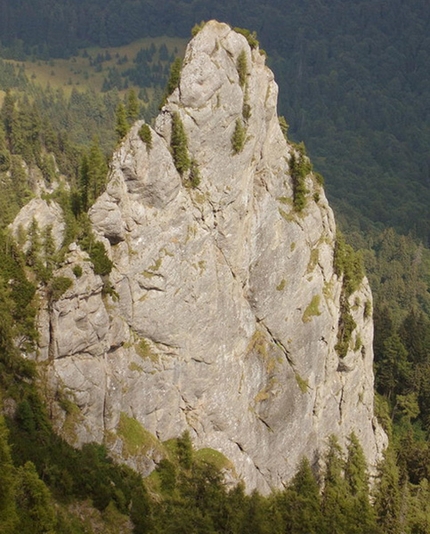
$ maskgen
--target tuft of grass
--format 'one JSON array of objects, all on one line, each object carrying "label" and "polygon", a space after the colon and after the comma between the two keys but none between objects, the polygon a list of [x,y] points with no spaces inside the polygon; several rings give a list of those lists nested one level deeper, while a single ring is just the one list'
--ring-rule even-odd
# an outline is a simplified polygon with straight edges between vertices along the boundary
[{"label": "tuft of grass", "polygon": [[145,338],[141,338],[138,343],[135,344],[135,349],[137,354],[143,359],[149,359],[154,362],[158,362],[158,356],[153,352],[149,343]]},{"label": "tuft of grass", "polygon": [[223,454],[215,449],[209,448],[204,448],[197,450],[193,453],[196,460],[202,462],[207,463],[212,465],[216,468],[221,471],[225,469],[233,469],[233,465],[231,461]]},{"label": "tuft of grass", "polygon": [[321,298],[320,295],[314,295],[311,301],[305,310],[302,317],[302,321],[306,323],[311,321],[312,317],[321,315],[321,311],[319,309],[320,302]]},{"label": "tuft of grass", "polygon": [[310,254],[310,258],[307,267],[307,273],[311,273],[315,268],[318,262],[319,258],[319,252],[318,248],[313,248]]},{"label": "tuft of grass", "polygon": [[284,279],[283,278],[279,284],[278,284],[276,288],[278,291],[282,291],[286,286],[286,280]]},{"label": "tuft of grass", "polygon": [[154,450],[164,453],[163,447],[159,440],[142,426],[135,418],[128,416],[125,412],[121,412],[117,431],[118,435],[123,441],[123,452],[127,455],[131,456],[148,453],[149,451]]},{"label": "tuft of grass", "polygon": [[300,390],[303,394],[307,393],[309,386],[308,381],[304,379],[297,373],[295,374],[295,378]]}]

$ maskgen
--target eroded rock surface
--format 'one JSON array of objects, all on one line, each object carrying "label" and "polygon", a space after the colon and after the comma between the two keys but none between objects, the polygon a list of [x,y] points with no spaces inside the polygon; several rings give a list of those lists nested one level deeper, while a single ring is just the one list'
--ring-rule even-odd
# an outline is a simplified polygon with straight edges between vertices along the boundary
[{"label": "eroded rock surface", "polygon": [[[348,299],[356,325],[346,357],[340,359],[336,351],[342,284],[333,267],[335,223],[323,191],[311,173],[306,177],[306,208],[300,213],[294,210],[289,160],[294,149],[283,137],[276,114],[277,86],[258,49],[251,49],[246,39],[228,26],[214,21],[207,23],[187,48],[179,87],[169,97],[156,122],[150,148],[137,134],[142,123],[136,124],[113,157],[107,189],[90,210],[93,227],[115,264],[109,279],[116,296],[103,296],[103,280],[94,274],[84,253],[76,245],[57,274],[73,278],[74,284],[57,302],[41,313],[42,344],[39,359],[47,361],[48,384],[52,393],[59,392],[78,408],[66,414],[57,401],[52,401],[58,430],[77,446],[89,441],[105,442],[114,455],[121,456],[144,473],[149,473],[162,454],[156,445],[147,445],[141,455],[128,454],[120,417],[134,418],[151,434],[162,441],[178,436],[188,429],[196,447],[211,447],[224,453],[234,464],[237,475],[245,480],[248,489],[258,488],[262,493],[281,486],[294,474],[297,463],[304,454],[312,458],[326,446],[328,435],[337,434],[343,443],[353,429],[361,442],[370,464],[375,464],[386,442],[373,414],[372,319],[368,312],[372,299],[367,281]],[[200,175],[200,184],[195,189],[176,171],[170,148],[172,114],[179,115],[187,135],[189,156]],[[232,138],[238,119],[246,129],[246,141],[239,154],[232,150]],[[238,57],[246,58],[245,80],[239,76]],[[74,275],[72,267],[78,264],[84,268],[79,278]]]}]

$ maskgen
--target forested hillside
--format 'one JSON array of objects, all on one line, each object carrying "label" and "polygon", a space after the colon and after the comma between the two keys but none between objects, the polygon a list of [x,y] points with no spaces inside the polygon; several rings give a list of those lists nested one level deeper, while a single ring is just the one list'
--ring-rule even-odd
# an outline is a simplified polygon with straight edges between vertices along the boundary
[{"label": "forested hillside", "polygon": [[[0,210],[2,233],[0,241],[0,322],[1,398],[9,400],[3,410],[7,425],[0,426],[0,530],[7,532],[96,532],[95,524],[114,525],[112,532],[172,532],[171,517],[178,518],[174,532],[355,532],[429,532],[430,422],[430,257],[428,248],[430,221],[430,83],[430,12],[426,0],[299,1],[255,3],[190,1],[186,2],[0,0],[0,89],[3,101],[0,116]],[[34,228],[35,247],[25,257],[12,243],[5,228],[23,204],[34,195],[36,181],[64,184],[49,194],[63,205],[69,219],[69,238],[92,244],[84,211],[103,188],[107,162],[113,146],[137,116],[154,117],[168,73],[166,67],[176,54],[168,50],[161,78],[138,78],[138,61],[129,72],[120,71],[120,87],[115,85],[116,73],[105,69],[107,84],[103,93],[81,87],[67,93],[50,87],[43,89],[7,60],[46,61],[83,53],[89,46],[113,47],[147,36],[165,35],[188,37],[193,24],[213,17],[256,30],[280,86],[280,110],[290,124],[288,136],[305,142],[316,170],[324,174],[326,187],[348,242],[360,250],[374,293],[376,385],[379,415],[391,437],[391,444],[375,486],[375,505],[368,508],[367,476],[353,435],[349,452],[343,457],[334,441],[331,445],[326,472],[321,475],[326,489],[319,496],[314,476],[305,461],[289,489],[268,499],[224,486],[217,468],[224,465],[217,459],[198,458],[185,437],[171,445],[171,456],[145,484],[125,468],[113,466],[102,448],[90,447],[81,452],[72,451],[52,433],[47,412],[34,385],[35,369],[20,357],[20,349],[30,350],[36,335],[33,299],[37,283],[61,292],[50,277],[61,256],[50,254],[49,235],[40,236]],[[148,61],[147,52],[141,54],[142,70],[159,62]],[[90,501],[101,514],[90,521]],[[88,183],[94,189],[88,198]],[[147,96],[140,89],[152,90]]]}]

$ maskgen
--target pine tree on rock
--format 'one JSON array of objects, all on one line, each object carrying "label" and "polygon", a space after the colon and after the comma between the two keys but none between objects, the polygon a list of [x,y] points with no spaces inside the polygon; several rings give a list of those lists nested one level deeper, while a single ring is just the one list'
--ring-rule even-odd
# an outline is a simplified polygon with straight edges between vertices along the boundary
[{"label": "pine tree on rock", "polygon": [[125,137],[129,130],[129,124],[127,120],[127,115],[126,110],[124,104],[121,102],[117,105],[116,114],[115,131],[117,136],[118,142]]}]

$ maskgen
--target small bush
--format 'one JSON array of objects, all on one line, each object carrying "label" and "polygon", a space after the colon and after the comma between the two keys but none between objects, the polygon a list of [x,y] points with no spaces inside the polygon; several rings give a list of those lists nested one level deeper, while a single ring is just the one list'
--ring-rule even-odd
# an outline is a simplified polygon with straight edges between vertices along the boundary
[{"label": "small bush", "polygon": [[246,78],[248,69],[247,63],[246,54],[244,50],[242,50],[238,56],[236,66],[239,77],[239,83],[241,87],[244,87],[246,82]]},{"label": "small bush", "polygon": [[347,354],[353,332],[357,326],[350,312],[349,304],[345,296],[342,296],[341,301],[341,305],[337,337],[338,341],[335,347],[336,352],[340,358],[344,358]]},{"label": "small bush", "polygon": [[352,293],[358,289],[364,276],[364,269],[361,255],[353,249],[350,245],[346,244],[345,240],[342,234],[338,231],[334,253],[334,268],[336,273],[339,277],[343,275],[343,287],[346,297],[349,297]]},{"label": "small bush", "polygon": [[57,277],[54,277],[50,285],[49,291],[51,300],[54,301],[58,300],[68,289],[72,286],[73,282],[70,278],[61,276]]},{"label": "small bush", "polygon": [[245,121],[248,121],[251,116],[251,107],[246,98],[244,101],[242,109],[242,116]]},{"label": "small bush", "polygon": [[325,180],[324,182],[324,177],[319,173],[314,173],[314,176],[317,182],[320,186],[324,186]]},{"label": "small bush", "polygon": [[320,295],[314,295],[311,301],[304,312],[302,317],[302,321],[305,322],[310,322],[313,316],[317,316],[321,315],[321,311],[319,310],[319,306],[321,298]]},{"label": "small bush", "polygon": [[83,272],[81,265],[77,265],[73,267],[73,272],[76,277],[76,278],[80,278],[82,276]]},{"label": "small bush", "polygon": [[191,32],[192,37],[194,37],[202,30],[206,23],[205,21],[201,21],[200,24],[195,24],[192,29]]},{"label": "small bush", "polygon": [[176,111],[172,116],[171,148],[175,167],[181,176],[188,170],[190,169],[191,163],[188,153],[188,141],[184,127],[179,115]]},{"label": "small bush", "polygon": [[7,149],[3,149],[1,150],[0,151],[0,171],[3,172],[7,171],[10,167],[11,163],[10,153]]},{"label": "small bush", "polygon": [[236,154],[240,153],[243,149],[245,143],[246,137],[246,130],[241,120],[237,118],[234,131],[231,140],[233,153]]},{"label": "small bush", "polygon": [[234,27],[234,31],[242,35],[247,39],[248,43],[253,50],[259,46],[259,42],[257,39],[257,35],[255,31],[251,32],[250,30],[238,27]]},{"label": "small bush", "polygon": [[311,170],[311,167],[308,159],[301,148],[297,148],[299,154],[292,152],[289,163],[293,186],[293,205],[296,211],[300,212],[306,207],[306,196],[307,192],[305,185],[305,179],[307,175]]},{"label": "small bush", "polygon": [[111,272],[113,265],[112,261],[108,258],[106,250],[104,246],[101,242],[95,242],[90,252],[90,258],[94,266],[94,273],[102,276],[107,275]]},{"label": "small bush", "polygon": [[146,145],[148,150],[152,149],[152,133],[150,128],[146,123],[144,124],[143,124],[139,130],[138,134],[140,138]]}]

